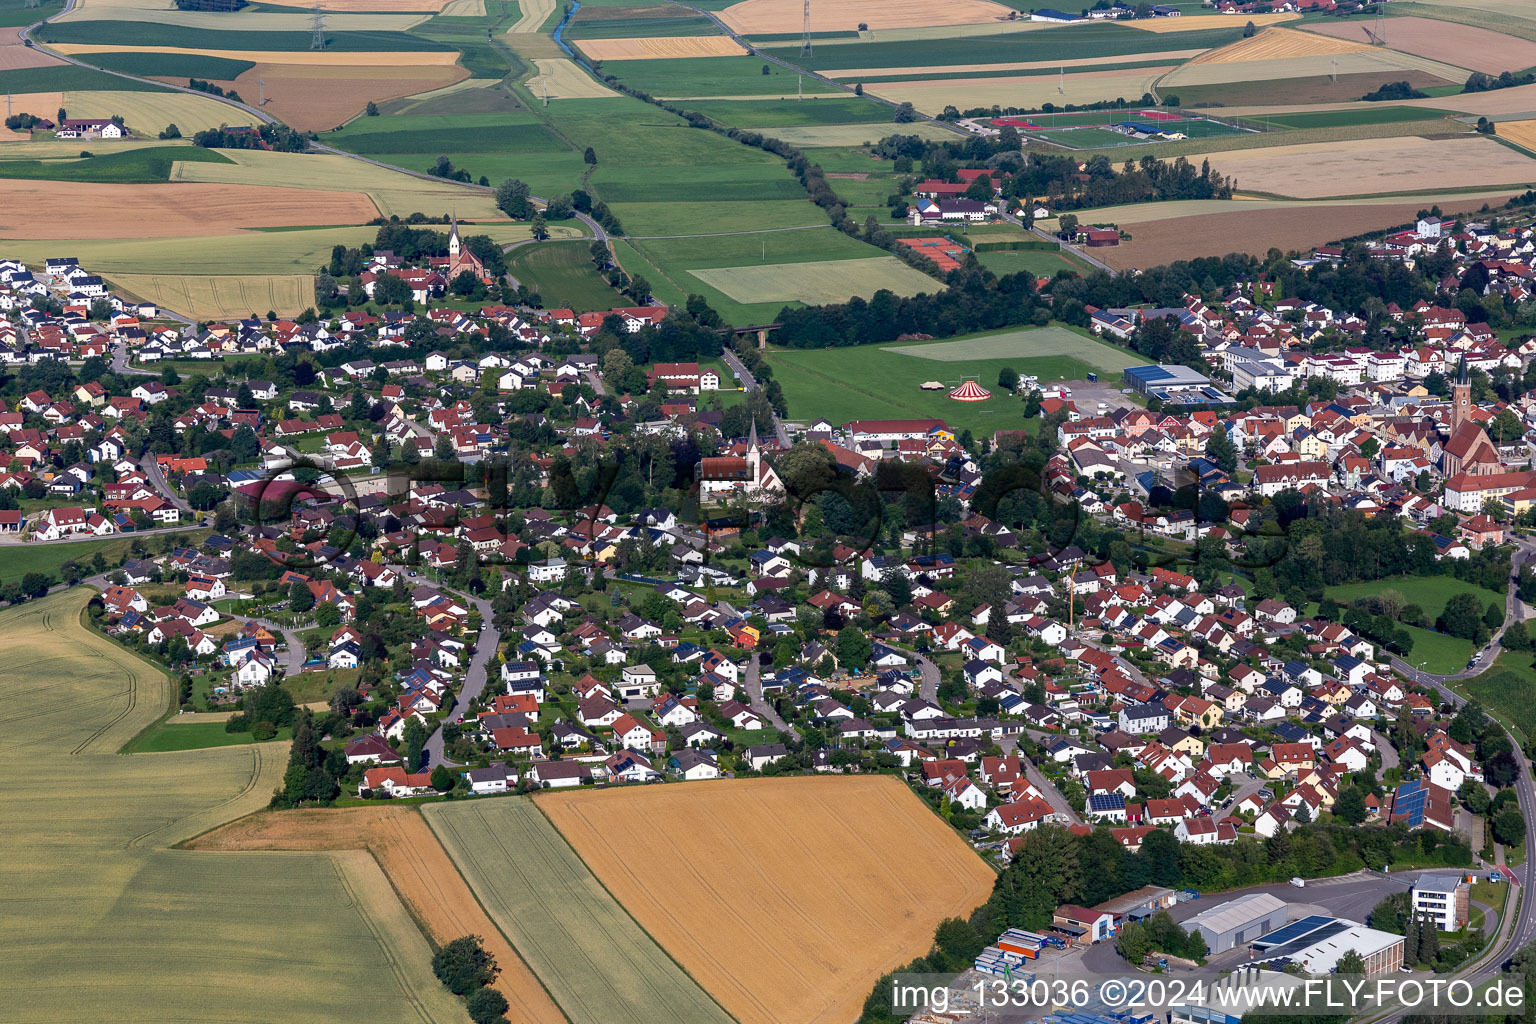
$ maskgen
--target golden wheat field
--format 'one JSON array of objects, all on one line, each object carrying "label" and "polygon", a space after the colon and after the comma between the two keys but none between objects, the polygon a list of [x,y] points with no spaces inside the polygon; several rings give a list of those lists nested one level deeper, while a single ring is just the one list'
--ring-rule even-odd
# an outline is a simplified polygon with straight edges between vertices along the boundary
[{"label": "golden wheat field", "polygon": [[61,103],[74,118],[104,118],[120,115],[131,129],[143,136],[153,136],[170,124],[176,124],[183,135],[189,138],[194,132],[226,125],[249,125],[257,123],[255,116],[236,107],[194,94],[179,92],[68,90]]},{"label": "golden wheat field", "polygon": [[[957,69],[952,64],[903,67],[852,68],[822,71],[818,73],[830,78],[849,79],[903,75],[919,76],[951,73]],[[1045,61],[1009,62],[986,64],[968,64],[962,69],[969,74],[979,76],[1018,70],[1055,70],[1063,66],[1060,60]],[[1180,61],[1206,53],[1205,49],[1187,49],[1141,53],[1136,55],[1138,61]],[[1075,69],[1089,68],[1099,65],[1122,64],[1128,59],[1124,56],[1074,58],[1069,66]]]},{"label": "golden wheat field", "polygon": [[1536,120],[1500,121],[1496,126],[1498,136],[1532,152],[1536,152]]},{"label": "golden wheat field", "polygon": [[896,102],[909,101],[920,111],[937,115],[945,106],[962,104],[1011,106],[1036,110],[1045,103],[1063,104],[1083,104],[1119,98],[1134,101],[1143,95],[1161,75],[1175,70],[1174,66],[1158,66],[1131,70],[1109,70],[1069,74],[1062,78],[1048,75],[980,77],[976,78],[911,80],[866,84],[865,92]]},{"label": "golden wheat field", "polygon": [[1366,43],[1317,35],[1285,28],[1270,27],[1253,36],[1204,53],[1193,58],[1190,64],[1230,63],[1300,57],[1324,56],[1370,49]]},{"label": "golden wheat field", "polygon": [[1127,23],[1129,27],[1157,33],[1173,33],[1203,30],[1228,26],[1240,22],[1244,24],[1251,22],[1258,28],[1299,20],[1301,16],[1295,13],[1282,12],[1262,14],[1222,15],[1217,18],[1195,17],[1157,18],[1137,20]]},{"label": "golden wheat field", "polygon": [[363,224],[379,215],[376,207],[366,196],[355,193],[258,186],[190,183],[144,184],[109,184],[88,182],[0,179],[0,237],[29,239],[160,238],[206,234],[212,227],[232,233],[241,229],[316,225]]},{"label": "golden wheat field", "polygon": [[55,43],[49,45],[60,53],[70,55],[123,52],[176,54],[209,56],[260,63],[282,64],[300,61],[307,66],[330,67],[364,67],[368,66],[413,67],[453,65],[461,55],[458,51],[349,52],[330,50],[306,51],[267,51],[136,45],[123,45],[88,43]]},{"label": "golden wheat field", "polygon": [[[989,0],[846,0],[842,3],[811,5],[811,32],[853,31],[862,23],[869,25],[872,32],[883,29],[955,25],[983,22],[1006,21],[1014,10]],[[735,31],[748,35],[801,31],[805,8],[801,0],[744,0],[723,9],[720,18]]]},{"label": "golden wheat field", "polygon": [[717,35],[713,36],[690,36],[583,39],[577,44],[592,60],[635,60],[704,57],[737,56],[747,52],[744,47],[728,36]]},{"label": "golden wheat field", "polygon": [[652,936],[742,1024],[841,1024],[856,1017],[869,988],[880,975],[928,949],[939,920],[968,913],[988,897],[995,874],[966,843],[894,777],[862,776],[764,779],[550,794],[536,801],[599,879]]}]

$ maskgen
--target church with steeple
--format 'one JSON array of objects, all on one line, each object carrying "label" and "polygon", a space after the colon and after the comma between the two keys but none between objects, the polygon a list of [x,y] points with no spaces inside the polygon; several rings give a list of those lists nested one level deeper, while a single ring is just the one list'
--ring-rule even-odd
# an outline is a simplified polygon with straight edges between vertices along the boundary
[{"label": "church with steeple", "polygon": [[1461,473],[1485,475],[1504,471],[1496,449],[1484,430],[1474,418],[1466,360],[1463,356],[1458,365],[1456,380],[1451,389],[1452,393],[1449,439],[1442,448],[1441,472],[1448,478]]},{"label": "church with steeple", "polygon": [[470,270],[479,280],[487,280],[485,269],[481,260],[462,243],[455,214],[452,218],[448,244],[448,258],[444,267],[449,284],[464,270]]}]

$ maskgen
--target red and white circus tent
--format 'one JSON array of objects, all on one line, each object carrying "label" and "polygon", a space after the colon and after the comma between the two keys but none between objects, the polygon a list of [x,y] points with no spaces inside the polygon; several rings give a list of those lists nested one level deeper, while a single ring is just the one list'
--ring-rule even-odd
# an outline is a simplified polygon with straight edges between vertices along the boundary
[{"label": "red and white circus tent", "polygon": [[989,391],[981,387],[974,380],[967,380],[960,386],[949,392],[948,397],[952,400],[964,402],[974,402],[988,400],[991,396]]}]

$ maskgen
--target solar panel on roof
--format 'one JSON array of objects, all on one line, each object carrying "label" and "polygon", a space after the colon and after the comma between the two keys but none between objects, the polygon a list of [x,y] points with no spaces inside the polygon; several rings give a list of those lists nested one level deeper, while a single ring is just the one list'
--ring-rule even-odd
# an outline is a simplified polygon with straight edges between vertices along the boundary
[{"label": "solar panel on roof", "polygon": [[1285,944],[1334,921],[1331,917],[1320,915],[1311,915],[1284,926],[1253,942],[1253,947],[1265,950]]},{"label": "solar panel on roof", "polygon": [[1269,955],[1277,957],[1288,957],[1293,956],[1355,926],[1350,923],[1331,919],[1328,923],[1282,946],[1272,946],[1266,951]]}]

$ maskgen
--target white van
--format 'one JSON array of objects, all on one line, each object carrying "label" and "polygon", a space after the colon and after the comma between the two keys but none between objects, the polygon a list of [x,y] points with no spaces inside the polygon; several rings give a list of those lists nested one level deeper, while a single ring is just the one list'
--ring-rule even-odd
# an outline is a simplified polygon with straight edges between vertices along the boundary
[{"label": "white van", "polygon": [[1290,878],[1290,884],[1295,887],[1301,888],[1305,888],[1305,880],[1298,876]]}]

